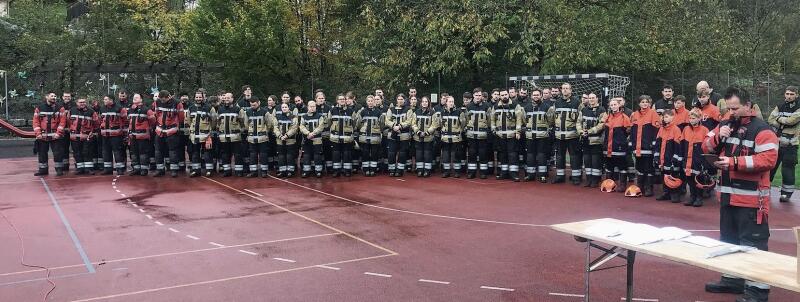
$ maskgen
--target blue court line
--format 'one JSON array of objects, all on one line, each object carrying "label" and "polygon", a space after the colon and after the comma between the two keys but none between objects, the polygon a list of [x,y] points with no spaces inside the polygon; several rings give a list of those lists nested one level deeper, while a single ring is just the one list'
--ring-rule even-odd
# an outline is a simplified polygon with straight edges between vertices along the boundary
[{"label": "blue court line", "polygon": [[89,273],[96,273],[95,269],[92,264],[89,260],[83,248],[71,226],[66,217],[62,211],[56,199],[43,178],[40,179],[50,198],[54,207],[67,230]]}]

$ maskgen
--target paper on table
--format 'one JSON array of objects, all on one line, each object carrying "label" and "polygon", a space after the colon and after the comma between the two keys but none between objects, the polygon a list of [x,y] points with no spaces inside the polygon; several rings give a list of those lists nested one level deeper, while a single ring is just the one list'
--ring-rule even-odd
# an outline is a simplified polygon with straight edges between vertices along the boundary
[{"label": "paper on table", "polygon": [[615,237],[615,240],[625,243],[633,245],[640,245],[644,244],[657,242],[662,240],[661,233],[661,229],[645,224],[630,224],[624,228],[621,235]]},{"label": "paper on table", "polygon": [[603,223],[598,223],[594,225],[587,229],[586,228],[586,233],[593,236],[602,237],[608,237],[620,235],[622,232],[622,225],[617,223],[601,222]]},{"label": "paper on table", "polygon": [[703,236],[689,236],[691,237],[684,238],[683,241],[701,246],[710,248],[711,247],[715,247],[720,246],[725,244],[725,243],[718,240]]},{"label": "paper on table", "polygon": [[662,240],[674,240],[686,238],[686,237],[691,236],[691,233],[685,230],[675,227],[665,227],[660,229],[661,231],[661,236]]}]

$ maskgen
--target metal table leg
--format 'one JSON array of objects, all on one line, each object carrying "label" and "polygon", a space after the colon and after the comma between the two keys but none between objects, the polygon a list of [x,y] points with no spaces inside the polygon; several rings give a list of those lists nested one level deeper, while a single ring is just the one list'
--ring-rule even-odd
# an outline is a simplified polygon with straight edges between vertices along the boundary
[{"label": "metal table leg", "polygon": [[635,251],[630,251],[630,249],[627,253],[626,261],[627,263],[626,267],[627,271],[626,290],[626,302],[632,302],[633,296],[633,275],[634,265],[636,253]]}]

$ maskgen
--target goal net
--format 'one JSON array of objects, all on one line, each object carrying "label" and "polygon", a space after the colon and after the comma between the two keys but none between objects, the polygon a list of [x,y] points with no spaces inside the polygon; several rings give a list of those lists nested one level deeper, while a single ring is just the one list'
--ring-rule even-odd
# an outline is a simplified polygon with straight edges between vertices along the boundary
[{"label": "goal net", "polygon": [[537,88],[541,89],[548,88],[559,88],[564,83],[571,83],[573,94],[580,96],[581,94],[594,92],[598,94],[603,104],[607,103],[609,98],[619,96],[625,96],[626,89],[630,83],[630,79],[628,77],[613,75],[606,73],[599,73],[595,74],[582,74],[560,75],[524,76],[518,76],[510,77],[509,81],[513,82],[517,89],[524,87],[528,89]]}]

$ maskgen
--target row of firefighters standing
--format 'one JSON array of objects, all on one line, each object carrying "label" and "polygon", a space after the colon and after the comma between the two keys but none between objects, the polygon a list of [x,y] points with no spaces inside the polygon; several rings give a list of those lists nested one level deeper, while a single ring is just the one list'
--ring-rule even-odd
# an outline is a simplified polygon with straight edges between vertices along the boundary
[{"label": "row of firefighters standing", "polygon": [[[565,161],[568,153],[572,167],[583,167],[589,186],[598,186],[603,163],[608,178],[624,187],[631,172],[636,173],[637,182],[649,196],[659,171],[664,175],[665,193],[661,198],[675,200],[688,182],[692,198],[688,204],[696,205],[701,189],[708,184],[702,177],[721,172],[717,188],[721,201],[720,233],[723,241],[767,250],[770,182],[778,166],[782,166],[783,177],[792,185],[800,127],[800,109],[796,105],[797,87],[789,86],[785,92],[786,101],[772,111],[767,121],[758,118],[746,91],[735,86],[727,89],[728,112],[722,116],[711,101],[711,91],[701,91],[694,109],[688,110],[682,97],[662,99],[653,106],[650,96],[639,96],[639,110],[632,112],[626,109],[622,98],[611,98],[608,111],[600,106],[596,94],[589,94],[585,103],[572,96],[570,84],[563,84],[559,100],[542,100],[538,89],[513,101],[504,89],[497,103],[492,104],[476,94],[466,107],[458,109],[452,96],[443,97],[443,107],[433,107],[424,97],[418,108],[408,109],[403,95],[397,95],[396,105],[384,110],[378,97],[368,96],[366,108],[357,109],[347,103],[345,94],[337,96],[337,106],[326,105],[324,93],[319,92],[302,112],[284,103],[274,110],[261,106],[257,98],[249,98],[250,108],[239,108],[230,93],[222,95],[222,106],[206,103],[204,91],[198,91],[193,103],[175,101],[164,90],[152,106],[144,106],[138,94],[129,107],[106,96],[103,105],[93,109],[80,99],[71,109],[57,104],[53,93],[34,112],[34,127],[40,161],[38,175],[47,174],[47,151],[53,148],[57,173],[63,174],[64,139],[71,141],[79,174],[94,169],[91,144],[99,137],[98,149],[102,149],[104,174],[125,172],[123,141],[127,139],[134,173],[146,174],[152,145],[158,175],[163,175],[168,166],[175,177],[186,145],[191,155],[191,176],[200,175],[204,163],[206,176],[213,174],[215,149],[223,175],[231,175],[232,156],[240,157],[242,148],[248,147],[250,176],[267,175],[270,147],[277,150],[280,177],[293,173],[298,136],[303,148],[303,171],[321,176],[324,161],[330,158],[332,175],[349,174],[353,167],[350,158],[355,146],[361,151],[364,175],[375,175],[382,154],[387,154],[389,175],[402,176],[409,142],[415,141],[418,176],[429,176],[434,162],[433,150],[441,150],[442,176],[458,176],[465,154],[467,177],[486,177],[494,152],[500,167],[498,177],[519,180],[519,150],[524,150],[525,179],[546,181],[551,144],[556,145],[556,173],[554,182],[566,182]],[[769,285],[724,275],[720,281],[707,284],[706,290],[712,292],[744,293],[737,301],[767,301]],[[781,189],[781,201],[788,201],[794,188],[785,184]],[[571,182],[581,184],[581,169],[571,169]],[[244,171],[243,159],[236,158],[233,171]],[[719,155],[713,163],[706,161],[706,154]],[[325,156],[325,148],[331,151],[331,157]]]},{"label": "row of firefighters standing", "polygon": [[[450,96],[443,97],[443,106],[432,106],[426,99],[416,108],[407,108],[404,95],[398,95],[396,106],[385,106],[378,100],[367,100],[367,107],[359,108],[341,101],[353,96],[338,95],[336,107],[326,104],[324,94],[319,92],[309,107],[267,108],[255,97],[235,105],[231,93],[220,95],[222,105],[215,106],[207,101],[203,91],[197,91],[194,103],[185,98],[177,102],[166,90],[148,107],[137,93],[129,104],[126,98],[105,97],[102,105],[93,108],[83,100],[58,104],[53,93],[34,112],[34,123],[40,160],[38,175],[47,174],[47,147],[54,151],[56,171],[59,175],[68,168],[68,145],[72,147],[78,174],[87,173],[101,164],[106,174],[126,172],[125,148],[130,151],[132,174],[146,175],[152,163],[158,177],[170,169],[172,176],[185,169],[186,154],[190,155],[192,176],[213,174],[217,162],[223,175],[266,176],[271,163],[277,168],[279,176],[293,176],[299,144],[302,149],[303,176],[321,176],[326,163],[333,176],[348,175],[359,163],[367,176],[375,175],[382,159],[388,159],[386,168],[392,176],[402,176],[414,156],[418,176],[429,176],[436,163],[441,162],[442,176],[459,176],[464,167],[469,178],[494,174],[494,160],[498,162],[497,179],[508,178],[518,181],[520,162],[524,168],[524,180],[547,181],[549,160],[554,149],[556,171],[553,183],[565,182],[567,154],[572,167],[584,167],[571,170],[570,181],[579,185],[584,174],[587,186],[598,187],[604,167],[608,178],[618,182],[617,190],[624,191],[629,179],[634,178],[646,197],[653,195],[653,184],[660,183],[661,175],[677,178],[689,184],[691,205],[701,205],[704,186],[716,170],[703,160],[699,147],[708,132],[716,127],[722,118],[709,93],[700,94],[694,112],[686,108],[684,97],[664,98],[653,104],[649,96],[640,97],[638,111],[625,108],[623,98],[611,99],[608,110],[599,105],[597,96],[591,92],[583,102],[572,95],[570,84],[564,84],[559,100],[543,100],[539,90],[513,100],[502,90],[498,102],[482,101],[481,90],[475,89],[472,101],[458,109]],[[770,125],[780,134],[782,166],[784,181],[780,201],[788,201],[794,189],[793,171],[796,164],[800,110],[796,105],[796,87],[787,87],[785,102],[774,109],[769,118]],[[682,184],[677,192],[666,186],[661,199],[676,200],[686,190]]]}]

